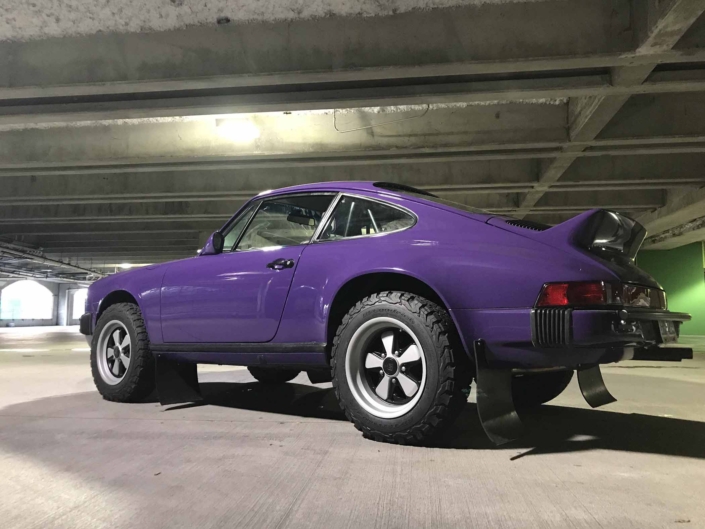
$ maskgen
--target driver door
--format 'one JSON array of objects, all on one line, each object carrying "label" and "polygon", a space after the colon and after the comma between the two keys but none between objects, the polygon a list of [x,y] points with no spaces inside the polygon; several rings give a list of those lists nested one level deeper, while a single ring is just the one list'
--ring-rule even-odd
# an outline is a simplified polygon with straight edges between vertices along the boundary
[{"label": "driver door", "polygon": [[222,254],[201,256],[169,265],[162,286],[162,329],[165,343],[234,343],[270,341],[275,336],[301,252],[312,237],[336,193],[322,193],[276,197],[255,202],[223,230],[226,245]]}]

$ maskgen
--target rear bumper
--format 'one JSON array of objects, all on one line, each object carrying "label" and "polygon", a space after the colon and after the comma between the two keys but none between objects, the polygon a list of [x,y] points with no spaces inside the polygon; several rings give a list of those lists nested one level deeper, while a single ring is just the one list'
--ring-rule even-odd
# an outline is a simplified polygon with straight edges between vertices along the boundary
[{"label": "rear bumper", "polygon": [[677,332],[681,323],[691,318],[687,314],[631,308],[625,309],[574,310],[570,309],[506,309],[484,310],[455,310],[451,311],[467,350],[472,351],[473,340],[482,339],[486,344],[488,361],[514,368],[540,368],[559,367],[576,368],[580,366],[608,363],[631,359],[676,361],[693,357],[691,349],[663,343],[659,329],[659,321],[670,322]]},{"label": "rear bumper", "polygon": [[680,324],[691,319],[690,315],[660,310],[636,309],[570,309],[547,308],[530,310],[531,330],[531,341],[535,347],[557,347],[566,346],[583,347],[598,346],[602,347],[613,346],[623,346],[633,344],[657,344],[663,342],[659,328],[659,322],[670,323],[674,332],[678,334]]}]

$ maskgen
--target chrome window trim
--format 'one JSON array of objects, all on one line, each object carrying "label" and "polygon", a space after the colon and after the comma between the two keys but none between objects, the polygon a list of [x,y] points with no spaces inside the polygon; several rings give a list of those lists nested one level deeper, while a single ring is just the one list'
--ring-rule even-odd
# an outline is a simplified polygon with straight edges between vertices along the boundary
[{"label": "chrome window trim", "polygon": [[[285,248],[301,246],[309,244],[314,240],[320,228],[328,219],[328,215],[332,214],[332,208],[337,202],[341,193],[334,191],[317,191],[315,192],[299,192],[288,194],[284,194],[260,198],[258,206],[253,211],[237,241],[234,245],[235,250],[227,253],[241,253],[254,251],[269,250],[276,248]],[[333,197],[327,209],[324,213],[318,227],[309,240],[295,245],[285,245],[287,246],[275,245],[258,248],[252,248],[241,250],[237,248],[250,225],[255,217],[257,213],[265,202],[274,201],[284,198],[289,198],[299,196],[313,196],[315,195],[332,195]]]},{"label": "chrome window trim", "polygon": [[328,209],[322,218],[320,223],[309,242],[309,244],[316,241],[322,232],[324,228],[328,223],[330,218],[334,212],[335,208],[343,195],[341,192],[337,192]]},{"label": "chrome window trim", "polygon": [[[232,246],[233,250],[224,251],[226,250],[224,248],[221,252],[221,254],[226,253],[234,253],[237,251],[237,247],[255,215],[259,210],[263,202],[263,199],[258,199],[259,201],[254,209],[249,213],[249,217],[242,231],[235,242]],[[226,224],[225,228],[232,228],[238,221],[240,217],[239,215],[233,218],[228,224]],[[255,203],[257,200],[252,200],[247,203],[242,207],[246,210],[251,203]],[[226,235],[222,232],[223,228],[220,231],[225,240]]]},{"label": "chrome window trim", "polygon": [[331,210],[329,217],[326,220],[326,224],[321,223],[322,228],[315,236],[312,243],[324,243],[365,238],[378,237],[384,236],[408,230],[414,227],[418,221],[418,216],[412,211],[405,207],[376,198],[358,194],[345,192],[340,192],[335,202],[336,208],[341,199],[347,196],[375,202],[396,209],[411,216],[413,222],[410,226],[399,229],[393,231],[346,237],[338,239],[320,239],[320,236],[329,222],[334,210]]}]

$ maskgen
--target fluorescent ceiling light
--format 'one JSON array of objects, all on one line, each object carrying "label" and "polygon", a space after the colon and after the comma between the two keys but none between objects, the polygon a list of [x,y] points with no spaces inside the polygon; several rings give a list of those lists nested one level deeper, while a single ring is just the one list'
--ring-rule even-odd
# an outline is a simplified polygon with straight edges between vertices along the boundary
[{"label": "fluorescent ceiling light", "polygon": [[132,264],[128,263],[123,263],[117,266],[122,269],[128,269],[132,268]]},{"label": "fluorescent ceiling light", "polygon": [[260,131],[258,127],[248,119],[238,118],[240,119],[216,119],[216,129],[218,134],[234,142],[241,143],[251,142],[260,137]]}]

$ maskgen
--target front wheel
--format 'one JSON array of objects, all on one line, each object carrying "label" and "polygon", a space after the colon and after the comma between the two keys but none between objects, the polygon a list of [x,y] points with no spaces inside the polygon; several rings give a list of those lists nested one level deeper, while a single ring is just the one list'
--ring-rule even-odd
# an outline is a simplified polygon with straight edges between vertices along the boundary
[{"label": "front wheel", "polygon": [[333,385],[341,407],[346,415],[365,436],[376,440],[404,444],[419,444],[429,440],[454,421],[467,401],[465,391],[470,385],[470,376],[465,355],[448,314],[433,302],[412,294],[400,292],[384,292],[366,297],[352,308],[344,318],[336,334],[331,355]]},{"label": "front wheel", "polygon": [[151,352],[146,327],[140,310],[135,304],[120,303],[111,306],[100,316],[93,337],[91,347],[91,366],[94,382],[100,394],[107,400],[119,402],[137,402],[142,400],[155,390],[154,360]]}]

